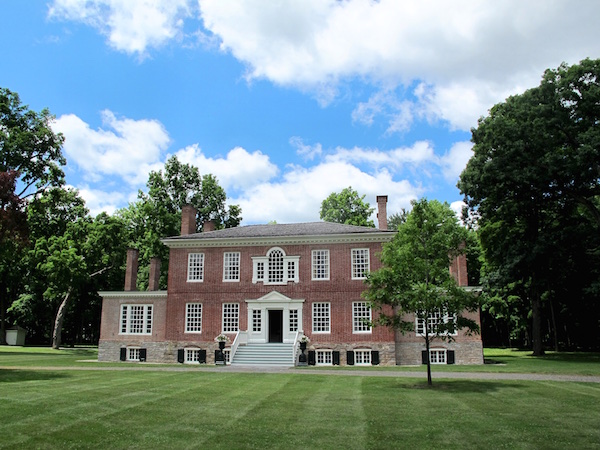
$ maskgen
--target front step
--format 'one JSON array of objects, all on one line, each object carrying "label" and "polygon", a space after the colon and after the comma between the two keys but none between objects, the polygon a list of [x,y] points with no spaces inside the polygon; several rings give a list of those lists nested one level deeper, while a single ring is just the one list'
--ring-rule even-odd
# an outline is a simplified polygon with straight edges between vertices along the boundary
[{"label": "front step", "polygon": [[238,347],[231,363],[233,365],[257,365],[280,366],[285,366],[289,367],[294,366],[294,353],[293,344],[273,343],[267,343],[263,344],[253,344],[241,345]]}]

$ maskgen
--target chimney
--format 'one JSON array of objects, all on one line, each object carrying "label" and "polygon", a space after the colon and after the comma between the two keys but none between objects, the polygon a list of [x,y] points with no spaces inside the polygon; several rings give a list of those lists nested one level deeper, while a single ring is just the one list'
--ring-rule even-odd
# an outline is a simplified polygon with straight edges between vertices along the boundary
[{"label": "chimney", "polygon": [[202,231],[205,232],[214,231],[216,228],[215,224],[213,220],[206,220],[203,225],[203,227]]},{"label": "chimney", "polygon": [[466,244],[463,242],[459,248],[464,252],[456,256],[453,259],[450,267],[450,271],[459,286],[468,286],[468,279],[467,264],[466,255],[464,251]]},{"label": "chimney", "polygon": [[196,209],[191,205],[186,205],[182,208],[181,219],[181,235],[187,235],[196,233]]},{"label": "chimney", "polygon": [[387,215],[387,204],[388,198],[387,194],[382,196],[377,196],[376,199],[377,199],[378,211],[377,215],[378,221],[378,225],[380,230],[388,230]]},{"label": "chimney", "polygon": [[124,291],[136,291],[137,289],[138,257],[139,253],[137,249],[129,248],[127,252],[126,270]]},{"label": "chimney", "polygon": [[160,268],[161,264],[161,260],[157,257],[153,257],[150,261],[150,269],[149,278],[148,291],[155,291],[159,290]]}]

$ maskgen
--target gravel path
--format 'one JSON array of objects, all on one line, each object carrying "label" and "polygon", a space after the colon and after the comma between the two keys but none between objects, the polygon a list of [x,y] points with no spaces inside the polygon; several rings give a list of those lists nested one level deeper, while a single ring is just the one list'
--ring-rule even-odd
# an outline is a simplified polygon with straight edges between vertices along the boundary
[{"label": "gravel path", "polygon": [[[0,369],[15,370],[78,371],[92,370],[109,371],[130,370],[149,371],[195,372],[246,373],[266,373],[355,376],[418,378],[426,379],[426,373],[414,371],[338,370],[280,367],[234,365],[236,366],[205,366],[201,367],[179,366],[168,366],[162,367],[154,365],[146,366],[142,364],[130,365],[123,365],[123,367],[104,366],[100,364],[94,367],[76,366],[68,366],[64,367],[58,366],[41,367],[21,366],[0,366]],[[600,376],[518,373],[459,372],[436,372],[432,370],[432,379],[460,379],[483,380],[512,380],[577,382],[600,383]]]}]

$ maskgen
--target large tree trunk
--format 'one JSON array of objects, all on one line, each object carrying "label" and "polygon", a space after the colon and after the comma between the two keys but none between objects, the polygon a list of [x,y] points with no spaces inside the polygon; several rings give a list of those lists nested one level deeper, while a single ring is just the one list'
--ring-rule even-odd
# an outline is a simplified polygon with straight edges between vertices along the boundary
[{"label": "large tree trunk", "polygon": [[430,356],[430,342],[427,330],[428,325],[427,320],[426,318],[425,320],[425,328],[426,334],[425,339],[426,347],[427,369],[427,381],[429,386],[432,386],[431,365]]},{"label": "large tree trunk", "polygon": [[62,327],[64,319],[66,312],[66,308],[72,291],[72,287],[70,287],[67,292],[64,298],[59,307],[55,320],[52,342],[52,349],[59,349],[61,342],[61,337]]},{"label": "large tree trunk", "polygon": [[542,338],[542,328],[541,305],[541,298],[538,293],[534,291],[532,297],[532,338],[533,356],[543,356],[544,352]]}]

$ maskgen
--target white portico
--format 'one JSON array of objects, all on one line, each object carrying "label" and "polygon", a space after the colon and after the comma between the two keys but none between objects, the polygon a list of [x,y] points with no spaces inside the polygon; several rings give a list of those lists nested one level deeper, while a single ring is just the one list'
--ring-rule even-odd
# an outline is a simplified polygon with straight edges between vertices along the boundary
[{"label": "white portico", "polygon": [[260,298],[246,300],[248,313],[248,343],[294,343],[296,333],[302,328],[302,307],[305,299],[292,299],[276,291],[273,291]]}]

